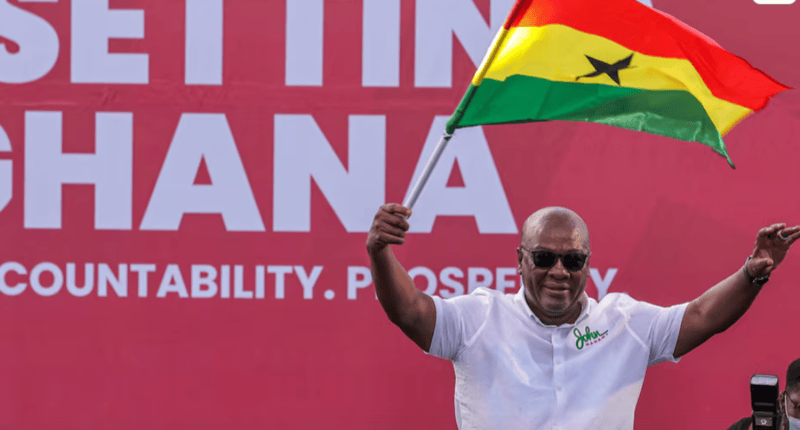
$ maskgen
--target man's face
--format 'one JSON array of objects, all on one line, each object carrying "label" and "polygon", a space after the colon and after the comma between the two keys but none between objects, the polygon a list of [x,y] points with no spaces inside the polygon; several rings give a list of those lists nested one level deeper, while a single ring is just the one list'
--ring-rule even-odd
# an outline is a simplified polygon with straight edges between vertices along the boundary
[{"label": "man's face", "polygon": [[787,415],[794,418],[800,419],[800,386],[798,386],[793,389],[786,390],[785,396],[787,400],[785,406],[787,409]]},{"label": "man's face", "polygon": [[535,267],[531,251],[543,250],[559,254],[574,252],[589,254],[588,234],[568,219],[558,217],[543,220],[532,227],[523,238],[522,246],[517,249],[519,266],[518,270],[523,280],[527,301],[535,313],[543,314],[550,318],[560,319],[560,317],[580,312],[579,300],[583,294],[590,274],[588,259],[581,270],[575,271],[567,270],[560,258],[551,268]]}]

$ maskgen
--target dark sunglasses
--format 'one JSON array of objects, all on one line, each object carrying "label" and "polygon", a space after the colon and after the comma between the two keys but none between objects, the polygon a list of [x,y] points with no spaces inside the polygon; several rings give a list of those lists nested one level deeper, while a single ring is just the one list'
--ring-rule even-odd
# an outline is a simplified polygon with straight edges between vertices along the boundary
[{"label": "dark sunglasses", "polygon": [[590,254],[574,252],[559,254],[543,250],[537,250],[535,251],[530,251],[531,253],[534,264],[537,268],[548,269],[554,266],[559,258],[566,270],[573,272],[582,270]]}]

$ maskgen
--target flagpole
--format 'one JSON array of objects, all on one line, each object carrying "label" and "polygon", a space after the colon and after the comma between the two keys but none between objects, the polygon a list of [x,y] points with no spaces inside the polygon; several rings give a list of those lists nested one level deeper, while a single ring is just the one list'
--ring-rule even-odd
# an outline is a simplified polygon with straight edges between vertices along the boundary
[{"label": "flagpole", "polygon": [[431,156],[423,170],[414,187],[403,205],[408,208],[412,209],[419,197],[435,166],[437,163],[453,134],[449,134],[445,132],[440,139],[435,148]]},{"label": "flagpole", "polygon": [[478,69],[467,91],[452,117],[448,120],[446,129],[417,182],[403,205],[409,209],[413,208],[442,153],[447,145],[464,114],[467,106],[471,100],[492,62],[499,52],[508,33],[508,29],[513,21],[529,4],[530,0],[516,0],[515,4],[507,17],[505,22],[496,35],[486,55]]}]

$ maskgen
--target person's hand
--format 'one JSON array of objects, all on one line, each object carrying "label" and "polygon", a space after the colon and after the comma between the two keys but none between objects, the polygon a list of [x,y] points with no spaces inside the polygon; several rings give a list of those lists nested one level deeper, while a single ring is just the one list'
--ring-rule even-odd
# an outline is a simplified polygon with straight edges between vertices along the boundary
[{"label": "person's hand", "polygon": [[391,244],[403,244],[405,239],[405,232],[409,229],[409,225],[405,218],[411,217],[411,209],[398,204],[391,203],[381,206],[374,218],[374,220],[369,232],[366,245],[368,251],[371,255],[377,253]]},{"label": "person's hand", "polygon": [[766,276],[782,262],[791,246],[800,236],[800,226],[787,228],[785,223],[779,223],[762,229],[758,232],[753,253],[747,265],[747,271],[754,277]]}]

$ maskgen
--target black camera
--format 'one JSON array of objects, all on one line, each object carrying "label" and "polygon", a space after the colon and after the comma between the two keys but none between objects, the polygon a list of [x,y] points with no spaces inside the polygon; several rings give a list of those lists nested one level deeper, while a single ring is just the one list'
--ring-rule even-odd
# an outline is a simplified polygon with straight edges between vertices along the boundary
[{"label": "black camera", "polygon": [[774,375],[755,374],[751,378],[750,383],[751,401],[753,413],[753,430],[777,430],[778,421],[778,398],[779,394],[778,383],[778,377]]}]

